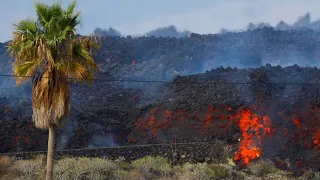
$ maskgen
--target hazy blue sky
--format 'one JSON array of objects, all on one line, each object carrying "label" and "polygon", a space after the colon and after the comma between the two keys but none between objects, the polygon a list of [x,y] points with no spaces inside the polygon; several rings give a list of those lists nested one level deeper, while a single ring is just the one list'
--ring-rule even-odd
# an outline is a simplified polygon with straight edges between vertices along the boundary
[{"label": "hazy blue sky", "polygon": [[[173,24],[180,30],[188,30],[199,33],[211,33],[218,32],[221,28],[232,29],[240,29],[246,27],[249,22],[268,22],[273,25],[282,20],[284,20],[289,23],[293,23],[297,18],[310,11],[312,20],[320,18],[320,0],[78,0],[78,9],[82,11],[83,26],[79,29],[80,33],[87,34],[92,33],[94,28],[99,27],[104,28],[113,27],[125,34],[142,34],[153,29]],[[11,37],[12,23],[16,22],[28,16],[33,16],[33,4],[34,0],[2,0],[0,7],[1,23],[0,38],[1,42],[9,40]],[[43,2],[50,3],[54,0],[37,0]],[[71,0],[62,0],[63,4],[68,4]]]}]

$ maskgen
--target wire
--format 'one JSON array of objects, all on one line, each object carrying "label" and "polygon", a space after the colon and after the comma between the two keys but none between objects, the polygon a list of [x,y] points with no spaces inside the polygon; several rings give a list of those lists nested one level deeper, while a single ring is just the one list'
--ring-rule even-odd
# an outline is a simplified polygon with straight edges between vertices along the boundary
[{"label": "wire", "polygon": [[[99,110],[106,111],[112,111],[126,113],[147,113],[156,114],[163,113],[160,111],[165,110],[166,110],[166,107],[159,107],[164,109],[160,109],[159,108],[160,112],[156,111],[151,112],[152,109],[155,109],[155,107],[150,107],[147,109],[141,110],[143,109],[138,109],[136,108],[140,108],[139,107],[135,107],[136,109],[132,108],[133,109],[129,109],[111,108],[107,108],[97,109],[97,111],[101,111]],[[302,96],[296,95],[298,96],[292,96],[284,97],[278,98],[280,97],[274,97],[274,99],[277,98],[277,101],[285,100],[289,100],[295,98],[305,98],[305,96],[300,95]],[[172,110],[173,113],[179,110],[183,110],[183,107],[178,107],[174,109],[176,110]],[[74,108],[73,108],[74,110],[79,112],[82,113],[86,113],[78,109]],[[187,113],[188,114],[192,114],[195,112],[189,112],[191,113]],[[319,96],[320,94],[316,94],[316,96]],[[186,114],[186,112],[182,111],[184,112],[181,113]],[[311,98],[313,97],[308,97]],[[181,106],[181,103],[180,104]]]},{"label": "wire", "polygon": [[[57,79],[76,80],[91,80],[96,81],[115,82],[135,82],[140,83],[168,83],[187,84],[191,84],[205,86],[212,84],[211,85],[227,84],[234,85],[250,85],[255,84],[262,85],[260,84],[273,85],[299,85],[320,85],[320,82],[209,82],[205,84],[202,84],[197,82],[191,81],[193,82],[187,81],[178,81],[158,80],[146,80],[126,79],[113,79],[95,78],[87,79],[71,78],[65,77],[61,78],[57,77],[55,78],[50,77],[53,79]],[[20,78],[18,77],[27,78],[34,78],[34,76],[20,76],[5,74],[0,74],[0,77],[11,77]],[[48,77],[40,77],[43,78],[50,78]]]},{"label": "wire", "polygon": [[[55,152],[80,151],[85,150],[91,150],[112,149],[120,148],[137,147],[158,146],[167,146],[175,144],[201,144],[205,143],[209,144],[214,142],[193,142],[191,143],[181,143],[159,144],[151,144],[137,145],[123,146],[111,147],[91,148],[73,149],[59,150],[55,150]],[[204,85],[196,82],[169,81],[161,80],[145,80],[123,79],[107,79],[97,78],[93,78],[91,79],[84,79],[87,80],[101,81],[112,82],[132,82],[153,83],[170,83],[174,82],[175,83],[187,84]],[[312,83],[290,82],[285,82],[287,83],[280,82],[276,83],[254,82],[210,82],[203,86],[205,86],[210,84],[214,85],[225,84],[238,84],[242,85],[255,84],[275,84],[296,85],[320,85],[320,81],[319,83]],[[25,154],[40,153],[44,153],[47,151],[28,151],[24,152],[20,152],[4,153],[0,153],[0,155],[14,155]],[[140,110],[134,109],[130,110],[126,110],[107,108],[103,108],[103,110],[106,110],[122,112],[148,112],[151,110]],[[35,76],[18,76],[6,74],[0,74],[0,77],[15,77],[32,78]],[[63,79],[76,80],[80,80],[82,79],[72,78],[52,78],[55,79]],[[292,97],[282,98],[279,99],[288,99],[296,96],[290,96]],[[43,78],[50,78],[48,77],[40,77]],[[153,112],[156,113],[158,112]]]}]

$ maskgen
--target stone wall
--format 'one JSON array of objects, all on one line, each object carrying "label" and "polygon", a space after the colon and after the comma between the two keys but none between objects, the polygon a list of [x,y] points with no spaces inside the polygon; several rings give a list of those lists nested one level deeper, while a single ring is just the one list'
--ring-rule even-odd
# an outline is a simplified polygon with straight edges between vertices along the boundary
[{"label": "stone wall", "polygon": [[[209,143],[187,143],[165,144],[142,145],[140,146],[125,146],[110,148],[84,149],[67,150],[59,151],[55,151],[55,160],[65,156],[80,157],[97,157],[106,158],[114,160],[119,159],[125,159],[126,161],[130,161],[147,156],[147,155],[156,156],[160,156],[168,158],[172,162],[174,159],[173,163],[178,164],[186,162],[205,162],[221,160],[225,160],[232,157],[232,153],[235,149],[235,146],[228,146],[224,143],[220,141]],[[6,155],[20,159],[29,159],[37,155],[42,154],[46,154],[46,151],[39,151],[37,152],[32,152],[3,154],[1,155]]]}]

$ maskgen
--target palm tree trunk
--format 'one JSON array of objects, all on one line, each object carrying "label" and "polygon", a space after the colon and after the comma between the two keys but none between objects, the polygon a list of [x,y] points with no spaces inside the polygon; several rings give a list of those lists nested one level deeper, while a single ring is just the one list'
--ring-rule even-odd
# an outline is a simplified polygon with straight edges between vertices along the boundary
[{"label": "palm tree trunk", "polygon": [[47,158],[47,167],[46,176],[46,180],[52,180],[53,178],[53,157],[54,153],[55,137],[55,128],[52,126],[50,126],[49,129],[48,145]]}]

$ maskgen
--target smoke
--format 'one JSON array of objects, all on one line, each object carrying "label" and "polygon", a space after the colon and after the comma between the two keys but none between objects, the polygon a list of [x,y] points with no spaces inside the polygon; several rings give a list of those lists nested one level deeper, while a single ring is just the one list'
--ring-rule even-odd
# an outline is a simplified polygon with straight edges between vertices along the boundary
[{"label": "smoke", "polygon": [[[196,74],[220,67],[253,68],[258,68],[266,64],[270,64],[274,66],[279,65],[283,67],[287,67],[296,64],[302,67],[320,67],[320,60],[318,56],[320,50],[317,45],[320,39],[320,33],[312,30],[298,31],[277,31],[272,28],[266,28],[250,31],[235,33],[229,33],[222,35],[198,35],[192,34],[190,38],[175,38],[153,39],[140,38],[131,40],[135,43],[134,48],[139,54],[130,55],[137,60],[135,64],[126,64],[119,66],[118,72],[114,73],[114,76],[129,79],[138,79],[171,80],[178,75],[189,75]],[[154,47],[153,43],[164,43],[165,45]]]},{"label": "smoke", "polygon": [[[280,22],[274,26],[272,26],[268,23],[264,22],[262,22],[255,24],[251,22],[242,30],[253,30],[267,28],[273,28],[276,30],[289,30],[306,29],[306,28],[314,30],[319,30],[320,28],[320,19],[313,21],[311,21],[311,17],[310,13],[306,13],[306,14],[298,18],[294,23],[290,24],[282,20],[278,21]],[[136,37],[139,37],[144,36],[149,37],[153,36],[158,37],[175,37],[177,38],[188,37],[190,36],[192,32],[188,30],[180,31],[174,25],[170,25],[165,27],[160,27],[158,28],[145,33],[142,35],[130,35]],[[119,31],[111,27],[108,29],[96,28],[93,33],[103,37],[110,36],[123,36],[123,34]],[[223,34],[226,33],[234,32],[238,32],[240,30],[235,30],[222,28],[219,33]]]},{"label": "smoke", "polygon": [[74,131],[78,126],[77,122],[72,120],[72,118],[69,118],[66,123],[65,127],[63,128],[61,133],[57,139],[57,149],[60,150],[65,149],[68,145],[68,144],[74,133]]},{"label": "smoke", "polygon": [[[303,28],[307,28],[315,30],[319,30],[320,28],[320,19],[313,22],[311,22],[310,12],[299,18],[291,25],[281,20],[274,28],[276,30],[286,30]],[[250,22],[247,29],[249,30],[253,30],[266,27],[272,27],[267,23],[260,23],[256,25]]]},{"label": "smoke", "polygon": [[119,32],[119,31],[115,29],[110,27],[109,29],[105,29],[97,28],[94,30],[94,34],[96,35],[100,35],[101,37],[112,36],[122,36],[121,32]]},{"label": "smoke", "polygon": [[110,147],[114,147],[118,145],[113,141],[112,136],[114,134],[96,134],[94,135],[93,135],[89,143],[88,142],[88,147],[91,148]]},{"label": "smoke", "polygon": [[189,37],[191,33],[190,31],[182,31],[184,32],[178,31],[176,27],[172,25],[169,26],[160,28],[147,32],[145,35],[145,36],[150,37],[150,36],[161,37],[174,37],[178,38],[185,37]]},{"label": "smoke", "polygon": [[[191,33],[191,32],[186,30],[184,31],[179,31],[174,25],[170,25],[166,27],[161,27],[154,30],[152,30],[148,32],[143,35],[133,35],[135,38],[143,36],[150,37],[152,36],[157,37],[177,37],[175,38],[189,37]],[[123,37],[123,34],[119,31],[111,27],[108,29],[96,28],[94,31],[95,36],[96,35],[100,35],[102,37],[110,36]]]},{"label": "smoke", "polygon": [[[253,31],[241,32],[228,32],[224,34],[208,35],[202,35],[192,34],[188,38],[183,35],[173,26],[156,30],[149,33],[150,36],[167,36],[172,38],[139,37],[134,39],[128,38],[121,38],[117,39],[119,46],[115,46],[105,47],[104,52],[115,51],[115,54],[125,54],[130,61],[137,60],[137,64],[120,64],[116,73],[109,73],[115,77],[123,79],[160,80],[166,80],[170,81],[179,75],[189,75],[202,73],[219,67],[256,68],[268,63],[285,67],[297,64],[304,67],[320,66],[319,62],[316,57],[318,50],[319,35],[314,31],[276,31],[272,28],[257,29]],[[128,90],[124,88],[143,89],[143,93],[139,97],[141,100],[134,105],[142,107],[160,102],[167,92],[167,89],[162,88],[163,84],[137,83],[129,83],[123,85],[123,91]],[[104,131],[100,124],[98,129],[88,127],[94,134],[88,134],[91,139],[89,140],[88,147],[111,147],[116,146],[119,142],[115,141],[112,137],[117,136],[119,132],[108,133],[108,131]],[[23,86],[26,90],[15,87],[14,79],[6,81],[0,81],[0,87],[1,95],[12,95],[31,98],[31,83],[27,86]],[[69,120],[58,138],[57,148],[62,149],[66,148],[73,134],[74,130],[78,128],[76,121]],[[240,76],[230,75],[225,77],[228,82],[232,81],[239,82],[248,81],[249,76]],[[98,29],[94,32],[103,36],[106,34],[118,36],[119,32],[111,28],[107,30]],[[277,94],[283,98],[290,93],[291,88],[285,87],[283,91]],[[96,86],[95,91],[111,86],[109,83],[104,86],[100,84]],[[244,91],[249,94],[242,97],[254,97],[253,91]],[[102,93],[92,92],[89,96],[101,96]],[[4,73],[9,73],[11,70],[11,65],[4,69]],[[114,58],[112,63],[119,60],[118,56],[109,56]],[[243,86],[238,85],[237,88],[240,93]],[[124,47],[131,47],[124,50],[120,44],[125,44]],[[75,103],[81,103],[81,100],[75,100]],[[101,61],[105,61],[101,57],[97,56]],[[292,78],[292,81],[301,80]],[[110,67],[110,63],[104,66]],[[177,36],[182,38],[173,38]],[[110,93],[106,91],[102,92]]]},{"label": "smoke", "polygon": [[[245,29],[245,30],[249,30],[252,31],[257,29],[270,28],[270,27],[276,29],[274,30],[279,30],[283,31],[288,30],[310,29],[315,30],[319,30],[320,28],[320,19],[316,20],[312,22],[310,13],[306,13],[306,14],[298,18],[294,23],[290,24],[282,20],[277,24],[274,26],[272,26],[268,23],[261,22],[256,24],[250,22]],[[236,32],[236,30],[230,30],[223,28],[220,31],[220,33]]]}]

